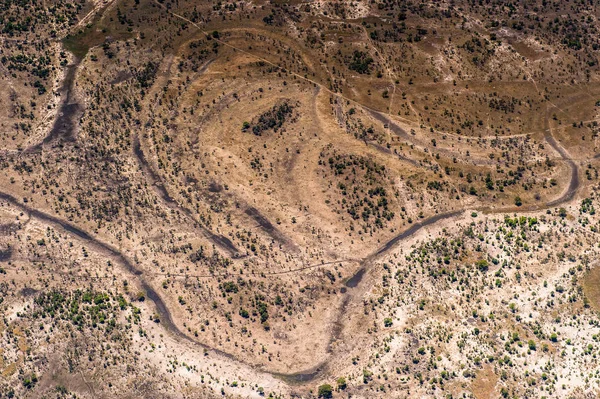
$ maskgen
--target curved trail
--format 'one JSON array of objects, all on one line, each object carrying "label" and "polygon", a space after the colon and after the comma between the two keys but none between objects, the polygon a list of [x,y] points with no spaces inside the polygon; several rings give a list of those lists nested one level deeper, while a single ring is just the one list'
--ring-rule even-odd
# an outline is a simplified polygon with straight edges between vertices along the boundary
[{"label": "curved trail", "polygon": [[[206,36],[218,43],[233,50],[246,55],[252,57],[296,78],[320,87],[322,89],[333,96],[342,98],[347,101],[362,107],[369,111],[384,114],[393,119],[397,119],[403,121],[408,124],[416,127],[420,126],[418,122],[398,115],[393,115],[370,107],[327,87],[327,86],[314,80],[295,72],[289,70],[267,59],[230,44],[218,38],[213,37],[211,33],[206,31],[198,24],[183,16],[172,11],[159,1],[155,0],[155,4],[173,16],[193,26]],[[486,136],[480,137],[488,139],[524,137],[525,136],[538,133],[548,134],[550,129],[546,128],[533,130],[516,134],[500,136]],[[435,130],[438,134],[456,137],[460,137],[460,135],[454,133]],[[591,120],[579,121],[575,121],[584,123],[599,122],[600,118],[589,119]],[[434,127],[425,125],[428,129]]]},{"label": "curved trail", "polygon": [[[361,261],[359,270],[346,281],[346,289],[352,289],[358,287],[371,264],[380,257],[392,249],[399,243],[413,235],[423,228],[444,220],[453,218],[470,209],[476,210],[488,214],[503,214],[511,212],[534,212],[564,204],[571,201],[575,196],[580,186],[577,164],[570,158],[567,152],[552,136],[550,127],[548,130],[545,139],[561,156],[567,163],[571,171],[569,183],[564,193],[558,198],[543,204],[519,208],[509,208],[493,209],[486,207],[460,209],[432,216],[412,226],[394,237]],[[328,370],[329,360],[325,360],[318,365],[308,370],[298,373],[287,374],[273,373],[273,375],[278,377],[289,383],[296,384],[307,383],[325,374]],[[351,292],[346,291],[338,312],[337,318],[333,323],[333,330],[330,340],[330,345],[340,337],[343,327],[342,319],[353,296]]]},{"label": "curved trail", "polygon": [[566,151],[555,139],[549,132],[545,137],[546,141],[559,153],[564,161],[569,165],[571,172],[570,181],[566,192],[562,196],[555,200],[548,202],[546,206],[550,207],[562,204],[568,202],[573,199],[576,193],[579,188],[580,184],[578,172],[578,168],[573,160]]},{"label": "curved trail", "polygon": [[28,214],[33,218],[37,219],[54,227],[62,230],[78,238],[86,243],[100,253],[105,255],[125,267],[128,272],[138,278],[142,290],[146,293],[148,298],[153,302],[160,317],[160,322],[170,331],[178,337],[208,350],[212,350],[217,354],[233,360],[237,360],[234,356],[225,352],[193,340],[177,327],[173,321],[170,311],[160,296],[145,279],[143,272],[139,269],[124,255],[115,247],[92,236],[85,231],[74,225],[59,218],[24,204],[19,201],[12,195],[4,192],[0,192],[0,199]]},{"label": "curved trail", "polygon": [[[167,306],[158,293],[147,281],[143,272],[115,247],[102,241],[76,226],[59,218],[22,203],[11,194],[0,191],[0,199],[27,213],[32,217],[63,230],[68,233],[75,236],[108,257],[120,264],[131,274],[139,279],[140,285],[154,305],[163,325],[178,338],[211,351],[218,355],[282,379],[289,383],[307,383],[327,373],[332,351],[330,348],[328,359],[305,372],[288,374],[268,372],[240,359],[233,355],[194,340],[177,327]],[[412,236],[423,228],[458,215],[467,209],[461,209],[433,216],[413,225],[387,242],[360,262],[361,267],[353,276],[346,281],[346,288],[337,317],[333,324],[334,328],[330,340],[330,344],[339,338],[343,329],[342,319],[346,309],[353,298],[351,289],[359,287],[368,268],[374,261],[392,249],[400,242]],[[59,114],[51,130],[42,142],[26,149],[25,152],[38,151],[46,144],[51,143],[58,139],[73,140],[77,124],[77,114],[83,111],[83,106],[74,99],[74,85],[76,70],[81,60],[76,59],[68,67],[62,89],[64,98],[59,109]],[[558,198],[545,204],[517,209],[511,208],[493,209],[481,208],[477,209],[493,215],[516,211],[523,212],[537,211],[572,201],[580,186],[578,167],[565,150],[552,136],[550,129],[546,128],[546,140],[569,165],[571,172],[569,184],[565,192]],[[162,199],[169,204],[179,206],[162,185],[155,180],[155,185]],[[280,274],[300,271],[315,267],[322,267],[328,264],[306,266],[292,270],[273,273]],[[138,141],[134,145],[134,151],[140,160],[146,161]],[[151,168],[147,175],[154,177]],[[222,242],[221,246],[228,247],[227,242]],[[211,237],[218,241],[219,237]],[[176,17],[184,18],[173,13]],[[336,261],[331,264],[340,263]],[[303,79],[307,79],[299,75]]]},{"label": "curved trail", "polygon": [[171,209],[182,213],[193,222],[195,227],[199,228],[207,239],[228,252],[232,257],[236,258],[240,257],[239,251],[229,238],[214,233],[199,223],[194,217],[190,210],[179,205],[177,201],[169,194],[161,178],[149,164],[141,147],[138,136],[134,134],[133,143],[133,151],[136,158],[141,169],[150,179],[156,193],[166,206]]},{"label": "curved trail", "polygon": [[[156,172],[146,157],[141,145],[140,139],[138,134],[133,134],[132,143],[133,154],[140,168],[150,182],[156,194],[166,207],[174,211],[182,214],[192,222],[193,226],[201,231],[202,235],[218,247],[227,252],[234,258],[238,258],[242,256],[237,248],[230,239],[222,235],[216,234],[198,222],[190,210],[180,205],[169,193],[160,174]],[[211,59],[202,66],[198,73],[201,76],[215,59]],[[167,75],[169,72],[171,60],[167,69]]]},{"label": "curved trail", "polygon": [[66,71],[61,90],[62,97],[57,116],[50,131],[41,142],[31,145],[23,151],[25,153],[38,152],[42,150],[43,146],[53,142],[62,140],[71,142],[76,140],[75,134],[78,121],[83,113],[84,109],[83,105],[78,101],[74,92],[76,72],[81,62],[79,58],[74,56],[73,62],[66,67]]},{"label": "curved trail", "polygon": [[[166,185],[163,179],[160,175],[153,167],[145,155],[141,144],[139,135],[134,134],[132,141],[133,152],[140,168],[149,177],[157,195],[168,208],[183,214],[191,221],[196,228],[200,229],[203,235],[214,244],[229,253],[232,258],[241,258],[246,257],[233,243],[230,239],[223,235],[214,233],[208,228],[202,225],[194,216],[191,210],[182,205],[174,198],[169,193]],[[261,229],[267,233],[271,238],[281,243],[294,252],[298,252],[296,245],[289,239],[266,218],[261,213],[258,209],[245,205],[245,209],[244,213],[255,221]],[[205,73],[208,68],[215,60],[213,57],[203,64],[196,74],[196,80]],[[166,77],[170,74],[170,63],[165,72]]]}]

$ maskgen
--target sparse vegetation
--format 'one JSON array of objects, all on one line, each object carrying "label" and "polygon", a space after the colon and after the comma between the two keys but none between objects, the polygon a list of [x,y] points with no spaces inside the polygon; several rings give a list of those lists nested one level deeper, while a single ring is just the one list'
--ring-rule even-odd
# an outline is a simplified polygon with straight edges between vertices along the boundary
[{"label": "sparse vegetation", "polygon": [[315,397],[592,397],[600,389],[598,329],[598,203],[600,63],[597,11],[591,2],[393,2],[214,2],[117,0],[109,3],[13,0],[0,4],[0,81],[0,143],[0,397],[72,398],[87,397]]}]

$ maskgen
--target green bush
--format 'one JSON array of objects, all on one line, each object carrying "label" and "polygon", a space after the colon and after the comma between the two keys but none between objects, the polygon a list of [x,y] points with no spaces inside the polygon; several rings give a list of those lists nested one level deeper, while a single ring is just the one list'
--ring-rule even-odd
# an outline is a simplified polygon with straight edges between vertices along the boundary
[{"label": "green bush", "polygon": [[522,201],[520,197],[518,196],[516,196],[515,199],[515,204],[516,206],[520,206],[522,205]]},{"label": "green bush", "polygon": [[318,397],[321,398],[332,398],[333,396],[333,389],[331,385],[327,384],[323,384],[318,387]]}]

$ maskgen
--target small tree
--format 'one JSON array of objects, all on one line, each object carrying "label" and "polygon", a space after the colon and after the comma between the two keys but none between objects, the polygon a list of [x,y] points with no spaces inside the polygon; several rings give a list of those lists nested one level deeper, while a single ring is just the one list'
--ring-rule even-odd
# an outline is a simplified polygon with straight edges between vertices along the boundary
[{"label": "small tree", "polygon": [[487,260],[483,259],[479,260],[476,263],[477,268],[482,272],[486,272],[488,270],[489,266],[489,264]]},{"label": "small tree", "polygon": [[515,199],[515,205],[520,207],[522,205],[522,201],[520,197],[518,196],[516,196]]},{"label": "small tree", "polygon": [[331,385],[327,384],[323,384],[318,387],[318,397],[320,398],[324,398],[328,399],[333,397],[333,389]]}]

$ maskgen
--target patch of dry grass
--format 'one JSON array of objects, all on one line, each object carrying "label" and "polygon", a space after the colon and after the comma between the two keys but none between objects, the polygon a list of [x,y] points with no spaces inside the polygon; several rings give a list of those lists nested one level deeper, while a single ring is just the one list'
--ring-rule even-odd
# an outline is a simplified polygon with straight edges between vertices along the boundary
[{"label": "patch of dry grass", "polygon": [[488,365],[482,371],[478,373],[476,378],[471,385],[471,389],[476,399],[489,399],[495,396],[493,394],[495,390],[494,389],[498,381],[498,376],[494,372],[493,368]]},{"label": "patch of dry grass", "polygon": [[600,312],[600,267],[593,267],[585,276],[583,282],[583,287],[585,296],[594,310]]}]

